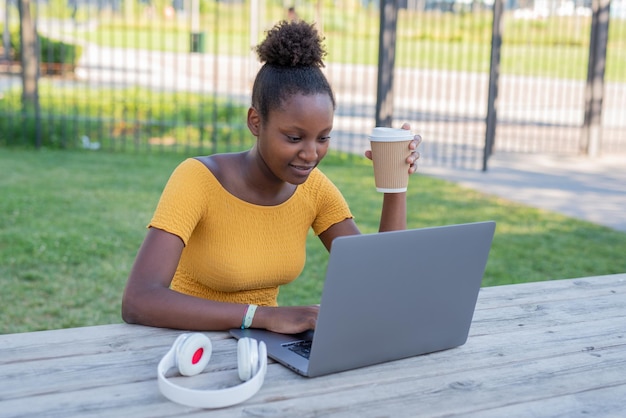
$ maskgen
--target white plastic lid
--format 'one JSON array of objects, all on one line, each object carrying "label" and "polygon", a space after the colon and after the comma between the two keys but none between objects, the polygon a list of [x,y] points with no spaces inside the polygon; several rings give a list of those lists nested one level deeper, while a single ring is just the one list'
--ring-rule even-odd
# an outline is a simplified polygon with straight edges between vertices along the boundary
[{"label": "white plastic lid", "polygon": [[391,142],[404,141],[413,139],[414,135],[410,130],[394,128],[384,127],[375,127],[372,131],[368,138],[373,141],[386,142]]}]

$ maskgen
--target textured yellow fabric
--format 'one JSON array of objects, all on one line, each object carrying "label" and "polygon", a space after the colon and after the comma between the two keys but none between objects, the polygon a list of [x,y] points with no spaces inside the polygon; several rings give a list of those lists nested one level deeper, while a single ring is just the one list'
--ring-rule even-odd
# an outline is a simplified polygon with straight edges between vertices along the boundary
[{"label": "textured yellow fabric", "polygon": [[276,206],[259,206],[244,201],[230,194],[203,163],[195,159],[187,159],[174,170],[163,192],[152,220],[148,226],[158,228],[179,236],[186,244],[170,288],[183,293],[218,301],[273,306],[277,304],[278,286],[291,282],[300,274],[304,266],[306,254],[306,238],[310,227],[318,235],[333,225],[352,216],[346,203],[340,192],[321,171],[315,169],[304,184],[298,186],[294,194],[285,202]]}]

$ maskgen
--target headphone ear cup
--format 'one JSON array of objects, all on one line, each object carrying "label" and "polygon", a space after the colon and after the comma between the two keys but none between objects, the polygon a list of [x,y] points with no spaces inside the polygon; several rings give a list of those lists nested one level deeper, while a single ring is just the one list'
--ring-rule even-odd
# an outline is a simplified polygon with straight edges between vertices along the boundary
[{"label": "headphone ear cup", "polygon": [[238,342],[238,369],[239,377],[242,381],[246,381],[252,378],[257,373],[259,366],[259,361],[258,344],[257,340],[250,338],[241,338]]},{"label": "headphone ear cup", "polygon": [[212,352],[212,346],[209,338],[202,334],[198,333],[187,334],[180,342],[178,342],[176,349],[176,364],[181,375],[186,376],[193,376],[198,374],[204,370],[210,359]]}]

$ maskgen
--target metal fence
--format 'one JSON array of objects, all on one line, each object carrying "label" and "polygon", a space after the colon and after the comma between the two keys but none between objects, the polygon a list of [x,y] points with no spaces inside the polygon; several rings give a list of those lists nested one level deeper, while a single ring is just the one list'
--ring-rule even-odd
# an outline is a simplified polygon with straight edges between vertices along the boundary
[{"label": "metal fence", "polygon": [[[6,0],[2,15],[4,37],[0,66],[0,146],[40,144],[49,147],[80,147],[112,151],[209,153],[248,148],[253,140],[244,123],[252,81],[259,65],[251,50],[274,23],[290,17],[288,8],[294,6],[297,17],[315,23],[326,38],[328,52],[326,72],[337,94],[338,105],[333,133],[333,148],[360,154],[366,147],[366,135],[377,121],[380,8],[377,2],[281,1],[241,0],[144,0],[132,1],[100,0],[50,0],[30,6],[39,39],[41,62],[36,90],[37,106],[32,110],[23,104],[22,66],[14,44],[20,21],[16,2]],[[393,125],[409,122],[424,137],[423,159],[434,164],[471,168],[483,168],[490,90],[490,62],[492,54],[493,8],[480,2],[438,2],[410,0],[398,7],[393,88]],[[585,117],[587,68],[590,49],[591,9],[572,1],[532,2],[524,9],[512,3],[502,13],[502,43],[498,72],[497,119],[493,151],[580,154]],[[617,6],[610,20],[601,121],[599,125],[600,153],[626,153],[626,24],[622,2],[613,1]],[[76,53],[77,62],[51,63],[56,58]]]}]

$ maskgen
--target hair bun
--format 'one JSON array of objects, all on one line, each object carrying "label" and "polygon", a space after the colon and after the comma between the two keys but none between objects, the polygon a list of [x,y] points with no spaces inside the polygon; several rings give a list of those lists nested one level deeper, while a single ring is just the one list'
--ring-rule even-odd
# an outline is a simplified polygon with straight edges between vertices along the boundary
[{"label": "hair bun", "polygon": [[322,45],[322,39],[313,24],[309,24],[303,21],[290,22],[282,21],[268,31],[266,39],[259,44],[255,49],[261,62],[272,66],[285,67],[304,67],[309,66],[320,67],[324,67],[323,58],[326,54],[326,52]]}]

